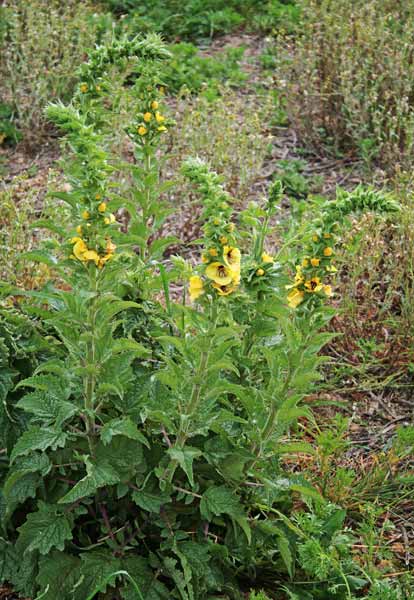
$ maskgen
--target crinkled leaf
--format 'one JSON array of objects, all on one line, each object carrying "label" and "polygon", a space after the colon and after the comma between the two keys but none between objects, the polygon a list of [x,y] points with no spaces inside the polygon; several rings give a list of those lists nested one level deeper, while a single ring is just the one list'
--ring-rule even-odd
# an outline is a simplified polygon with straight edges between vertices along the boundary
[{"label": "crinkled leaf", "polygon": [[18,548],[22,551],[27,552],[38,550],[42,555],[46,555],[54,547],[60,550],[64,550],[65,541],[72,539],[71,524],[66,515],[59,513],[56,506],[40,502],[38,511],[28,514],[26,522],[17,529],[20,533],[17,544]]},{"label": "crinkled leaf", "polygon": [[100,461],[95,464],[88,459],[86,462],[87,475],[82,479],[64,496],[60,498],[59,503],[72,503],[84,497],[94,494],[99,488],[116,484],[120,482],[120,478],[116,469],[108,462],[104,461]]},{"label": "crinkled leaf", "polygon": [[202,453],[199,449],[188,446],[183,447],[185,448],[171,448],[167,451],[172,460],[177,462],[185,473],[189,481],[192,486],[194,485],[193,466],[193,461],[202,455]]},{"label": "crinkled leaf", "polygon": [[114,436],[123,436],[140,442],[149,448],[149,443],[145,437],[138,429],[136,424],[128,417],[120,417],[122,418],[113,419],[104,425],[101,430],[100,434],[102,442],[106,445],[109,444]]},{"label": "crinkled leaf", "polygon": [[68,436],[58,428],[33,426],[23,433],[12,450],[10,458],[10,462],[13,463],[17,457],[26,455],[37,450],[45,451],[49,448],[55,450],[59,447],[64,447]]}]

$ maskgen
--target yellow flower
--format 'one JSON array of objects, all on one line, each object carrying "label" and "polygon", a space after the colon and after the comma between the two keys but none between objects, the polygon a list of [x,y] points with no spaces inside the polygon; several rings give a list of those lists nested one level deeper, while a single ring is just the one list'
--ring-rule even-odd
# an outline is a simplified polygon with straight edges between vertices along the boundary
[{"label": "yellow flower", "polygon": [[207,277],[212,280],[220,286],[228,286],[232,281],[232,270],[224,265],[218,262],[213,262],[207,266],[205,272]]},{"label": "yellow flower", "polygon": [[84,253],[89,250],[85,242],[80,238],[73,238],[70,243],[74,243],[73,250],[73,254],[78,260],[82,261],[86,260],[84,258]]},{"label": "yellow flower", "polygon": [[223,250],[223,254],[224,262],[232,269],[240,269],[241,254],[239,249],[235,247],[228,246],[224,246]]},{"label": "yellow flower", "polygon": [[88,90],[88,85],[85,83],[84,83],[80,85],[80,89],[81,93],[86,93]]},{"label": "yellow flower", "polygon": [[237,286],[240,284],[240,280],[241,276],[240,274],[240,270],[232,270],[232,280],[234,285]]},{"label": "yellow flower", "polygon": [[165,121],[165,117],[163,116],[158,112],[155,113],[155,118],[158,124],[159,123],[163,123]]},{"label": "yellow flower", "polygon": [[157,128],[157,131],[162,132],[168,131],[166,130],[168,129],[164,126],[161,126]]},{"label": "yellow flower", "polygon": [[313,293],[317,292],[321,290],[323,286],[322,287],[321,281],[319,277],[314,277],[304,283],[305,287],[307,291]]},{"label": "yellow flower", "polygon": [[295,288],[288,294],[287,298],[289,307],[293,308],[297,308],[302,302],[304,299],[304,292],[299,290]]},{"label": "yellow flower", "polygon": [[227,227],[227,229],[230,233],[234,231],[235,230],[235,226],[234,223],[229,223]]},{"label": "yellow flower", "polygon": [[94,261],[97,266],[99,263],[100,258],[96,251],[94,250],[87,250],[83,253],[83,257],[82,260],[85,261]]},{"label": "yellow flower", "polygon": [[235,286],[229,285],[221,285],[217,283],[213,283],[212,285],[217,291],[219,295],[224,296],[228,295],[236,290]]},{"label": "yellow flower", "polygon": [[100,200],[102,196],[101,195],[99,192],[97,194],[96,192],[95,198],[96,200]]},{"label": "yellow flower", "polygon": [[329,233],[324,233],[323,236],[325,239],[328,239],[332,237],[333,236]]},{"label": "yellow flower", "polygon": [[324,285],[323,288],[323,290],[325,294],[327,297],[331,297],[333,295],[333,291],[331,286],[329,285]]},{"label": "yellow flower", "polygon": [[307,267],[309,266],[309,261],[306,257],[305,259],[303,259],[302,263],[302,267],[306,268]]},{"label": "yellow flower", "polygon": [[337,268],[333,265],[330,265],[326,266],[326,271],[331,273],[335,273],[337,272]]},{"label": "yellow flower", "polygon": [[76,228],[76,232],[80,235],[82,234],[82,226],[80,225],[79,224]]},{"label": "yellow flower", "polygon": [[150,122],[152,118],[152,114],[150,112],[146,112],[143,117],[144,121],[148,123],[149,122]]},{"label": "yellow flower", "polygon": [[113,253],[107,253],[104,257],[100,257],[99,260],[98,267],[101,268],[105,265],[106,262],[110,260],[113,256]]},{"label": "yellow flower", "polygon": [[117,246],[114,244],[113,243],[110,238],[107,239],[106,248],[106,252],[109,253],[114,253],[116,249]]},{"label": "yellow flower", "polygon": [[138,127],[138,131],[139,135],[143,136],[146,135],[147,131],[147,128],[145,126],[141,125],[142,126]]},{"label": "yellow flower", "polygon": [[204,290],[203,281],[200,276],[195,275],[190,277],[189,282],[189,290],[191,302],[195,300],[204,293]]},{"label": "yellow flower", "polygon": [[101,213],[105,212],[107,206],[105,202],[101,202],[103,203],[100,203],[98,207],[98,211]]},{"label": "yellow flower", "polygon": [[314,267],[318,267],[320,263],[320,259],[318,258],[311,258],[311,262],[310,260],[312,266]]},{"label": "yellow flower", "polygon": [[101,91],[101,87],[100,85],[96,85],[95,88],[97,92],[100,92]]},{"label": "yellow flower", "polygon": [[213,220],[213,224],[217,226],[218,225],[220,225],[220,221],[221,222],[219,218],[216,218]]},{"label": "yellow flower", "polygon": [[213,248],[210,248],[209,251],[210,256],[214,257],[218,256],[218,252],[217,249]]},{"label": "yellow flower", "polygon": [[222,235],[219,239],[220,243],[223,245],[227,244],[228,240],[227,237],[223,236]]},{"label": "yellow flower", "polygon": [[160,104],[156,101],[153,101],[151,104],[151,108],[154,110],[158,109],[159,105]]},{"label": "yellow flower", "polygon": [[104,223],[107,225],[114,223],[116,219],[115,220],[115,215],[112,213],[110,213],[110,215],[106,217],[105,216]]},{"label": "yellow flower", "polygon": [[256,275],[259,276],[263,276],[265,272],[262,268],[260,268],[256,270]]},{"label": "yellow flower", "polygon": [[82,213],[82,218],[86,220],[90,218],[90,213],[86,210],[85,209]]},{"label": "yellow flower", "polygon": [[333,249],[330,247],[325,247],[323,251],[324,256],[328,257],[332,255],[333,253]]},{"label": "yellow flower", "polygon": [[317,236],[316,234],[312,236],[312,239],[314,242],[318,242],[319,240],[318,234]]},{"label": "yellow flower", "polygon": [[204,254],[201,258],[202,263],[207,263],[209,260],[209,258],[205,255]]},{"label": "yellow flower", "polygon": [[269,264],[267,263],[272,263],[274,262],[274,258],[270,255],[265,252],[263,252],[261,258],[263,262],[264,263]]}]

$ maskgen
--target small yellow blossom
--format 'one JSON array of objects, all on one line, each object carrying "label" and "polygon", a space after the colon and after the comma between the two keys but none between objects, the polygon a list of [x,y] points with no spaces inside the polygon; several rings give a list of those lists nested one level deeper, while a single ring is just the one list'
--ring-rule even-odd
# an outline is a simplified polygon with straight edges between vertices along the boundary
[{"label": "small yellow blossom", "polygon": [[226,265],[235,270],[240,269],[241,253],[239,249],[235,247],[228,246],[224,246],[223,251],[223,257]]},{"label": "small yellow blossom", "polygon": [[84,83],[80,85],[80,89],[81,93],[86,93],[88,90],[88,85],[85,83]]},{"label": "small yellow blossom", "polygon": [[147,131],[147,128],[144,126],[142,125],[138,127],[138,131],[139,135],[143,136],[146,135]]},{"label": "small yellow blossom", "polygon": [[333,253],[333,249],[330,247],[326,247],[325,249],[324,247],[323,253],[325,257],[330,257]]},{"label": "small yellow blossom", "polygon": [[217,226],[220,225],[220,221],[221,223],[220,219],[216,218],[213,220],[213,224]]},{"label": "small yellow blossom", "polygon": [[231,232],[230,233],[234,231],[235,229],[235,224],[233,223],[229,223],[227,227],[227,231]]},{"label": "small yellow blossom", "polygon": [[310,260],[312,266],[314,267],[318,267],[320,263],[320,259],[318,258],[311,258],[311,262]]},{"label": "small yellow blossom", "polygon": [[163,116],[158,112],[155,113],[155,118],[157,122],[158,123],[160,124],[164,122],[165,121],[165,117]]},{"label": "small yellow blossom", "polygon": [[102,196],[101,195],[99,192],[97,194],[96,192],[95,198],[96,200],[100,200]]},{"label": "small yellow blossom", "polygon": [[99,263],[100,258],[98,254],[95,250],[87,250],[83,253],[83,257],[82,260],[85,261],[94,261],[97,266]]},{"label": "small yellow blossom", "polygon": [[152,114],[150,112],[146,112],[143,117],[144,121],[148,123],[150,122],[152,118]]},{"label": "small yellow blossom", "polygon": [[80,225],[79,224],[76,228],[76,232],[80,235],[82,234],[82,226]]},{"label": "small yellow blossom", "polygon": [[233,274],[230,268],[218,262],[213,262],[207,266],[205,272],[207,277],[215,282],[221,286],[227,286],[232,282],[232,278]]},{"label": "small yellow blossom", "polygon": [[333,265],[330,265],[326,266],[326,271],[331,273],[335,273],[337,272],[337,268]]},{"label": "small yellow blossom", "polygon": [[213,248],[210,248],[208,252],[209,252],[210,256],[214,257],[218,256],[218,253],[217,249]]},{"label": "small yellow blossom", "polygon": [[231,285],[221,285],[217,283],[213,283],[212,285],[217,291],[219,295],[224,296],[228,295],[233,292],[235,291],[236,287]]},{"label": "small yellow blossom", "polygon": [[295,288],[288,294],[287,298],[289,307],[293,308],[297,308],[302,302],[304,299],[304,292],[299,290]]},{"label": "small yellow blossom", "polygon": [[117,246],[112,242],[110,238],[108,238],[107,241],[106,245],[106,249],[107,253],[114,253],[116,249]]},{"label": "small yellow blossom", "polygon": [[189,289],[190,297],[191,301],[195,301],[198,297],[202,295],[204,292],[203,280],[199,276],[195,275],[190,277],[189,282]]},{"label": "small yellow blossom", "polygon": [[305,259],[303,259],[302,263],[302,267],[306,268],[307,267],[309,266],[309,261],[306,257]]},{"label": "small yellow blossom", "polygon": [[112,213],[110,213],[110,215],[106,217],[105,216],[104,223],[107,225],[114,223],[116,219],[115,220],[115,215]]},{"label": "small yellow blossom", "polygon": [[324,233],[323,236],[325,239],[328,239],[332,237],[333,236],[329,233]]},{"label": "small yellow blossom", "polygon": [[232,281],[235,286],[239,286],[241,277],[240,270],[232,270]]},{"label": "small yellow blossom", "polygon": [[100,85],[96,85],[95,88],[97,92],[100,92],[101,91],[101,87]]},{"label": "small yellow blossom", "polygon": [[80,238],[73,238],[70,243],[74,243],[73,250],[73,254],[78,260],[82,261],[86,260],[84,258],[84,253],[89,250],[85,242]]},{"label": "small yellow blossom", "polygon": [[157,128],[157,131],[162,132],[168,131],[166,130],[168,129],[164,126],[161,126]]},{"label": "small yellow blossom", "polygon": [[314,277],[304,283],[305,287],[308,292],[314,293],[319,291],[323,288],[322,287],[321,281],[319,277]]},{"label": "small yellow blossom", "polygon": [[82,218],[86,220],[90,218],[90,213],[86,210],[85,209],[82,213]]},{"label": "small yellow blossom", "polygon": [[333,295],[333,291],[331,286],[329,285],[324,285],[323,288],[323,290],[325,294],[327,297],[331,297]]},{"label": "small yellow blossom", "polygon": [[156,101],[153,101],[151,104],[151,108],[154,110],[158,109],[159,105],[160,104]]},{"label": "small yellow blossom", "polygon": [[202,263],[206,263],[209,262],[209,258],[206,255],[202,255],[201,259]]},{"label": "small yellow blossom", "polygon": [[312,236],[312,239],[314,242],[318,242],[319,240],[318,234],[317,236],[316,234]]},{"label": "small yellow blossom", "polygon": [[263,262],[263,263],[267,264],[275,262],[273,256],[270,255],[265,252],[263,252],[261,258]]},{"label": "small yellow blossom", "polygon": [[102,213],[106,211],[107,206],[105,202],[103,202],[99,204],[98,209],[99,212]]},{"label": "small yellow blossom", "polygon": [[264,269],[260,268],[256,270],[256,275],[259,276],[263,276],[265,272]]},{"label": "small yellow blossom", "polygon": [[227,244],[228,240],[228,238],[224,236],[221,236],[219,239],[220,243],[223,245]]}]

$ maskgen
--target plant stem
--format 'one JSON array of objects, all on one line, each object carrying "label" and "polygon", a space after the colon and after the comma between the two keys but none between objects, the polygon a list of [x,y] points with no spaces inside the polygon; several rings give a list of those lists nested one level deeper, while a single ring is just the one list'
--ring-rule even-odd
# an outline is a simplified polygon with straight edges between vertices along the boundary
[{"label": "plant stem", "polygon": [[94,444],[93,440],[95,433],[95,413],[94,413],[96,377],[96,352],[95,343],[96,321],[96,295],[98,291],[98,273],[95,266],[92,262],[89,266],[89,289],[94,295],[90,300],[88,311],[88,318],[87,322],[89,338],[87,345],[87,351],[86,366],[88,371],[85,378],[84,384],[85,394],[86,430],[89,446],[92,456],[94,455]]}]

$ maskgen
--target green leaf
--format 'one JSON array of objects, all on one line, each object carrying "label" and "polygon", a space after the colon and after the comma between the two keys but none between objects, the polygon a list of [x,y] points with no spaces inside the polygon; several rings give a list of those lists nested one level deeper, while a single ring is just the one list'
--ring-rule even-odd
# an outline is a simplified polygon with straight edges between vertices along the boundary
[{"label": "green leaf", "polygon": [[148,448],[150,448],[148,441],[138,429],[136,424],[128,417],[120,417],[122,418],[113,419],[104,425],[101,430],[100,435],[102,441],[105,446],[109,444],[114,436],[120,435],[140,442]]},{"label": "green leaf", "polygon": [[162,506],[170,502],[172,498],[167,494],[160,491],[153,492],[141,491],[134,491],[132,495],[133,501],[141,508],[146,511],[154,513],[159,514]]},{"label": "green leaf", "polygon": [[238,498],[231,489],[223,485],[216,487],[212,486],[204,493],[200,503],[200,510],[201,516],[207,520],[211,521],[213,517],[225,514],[229,516],[240,525],[250,544],[251,536],[250,528],[242,507]]},{"label": "green leaf", "polygon": [[39,571],[36,580],[40,587],[40,591],[39,595],[42,600],[57,600],[55,599],[65,600],[73,597],[71,592],[81,577],[80,568],[81,563],[80,558],[54,550],[49,555],[40,558],[39,563]]},{"label": "green leaf", "polygon": [[128,352],[132,353],[135,357],[139,358],[148,356],[152,353],[148,348],[132,339],[126,338],[119,338],[115,340],[112,350],[113,354],[119,354],[123,353]]},{"label": "green leaf", "polygon": [[55,267],[58,262],[57,258],[48,252],[39,250],[31,251],[20,254],[19,258],[23,260],[30,260],[36,262],[45,264],[51,267]]},{"label": "green leaf", "polygon": [[0,584],[7,582],[9,582],[13,580],[17,562],[18,562],[18,558],[16,554],[14,546],[10,543],[4,539],[0,538]]},{"label": "green leaf", "polygon": [[66,495],[59,499],[59,504],[75,502],[80,499],[95,493],[97,489],[107,486],[114,485],[120,482],[120,477],[116,469],[109,462],[101,461],[95,464],[91,462],[87,457],[86,462],[87,475],[78,482]]},{"label": "green leaf", "polygon": [[202,455],[202,453],[199,449],[190,447],[191,446],[186,446],[182,449],[176,448],[171,448],[166,452],[170,455],[171,459],[177,462],[185,473],[192,487],[194,485],[193,466],[193,461]]},{"label": "green leaf", "polygon": [[58,508],[53,505],[49,505],[39,501],[39,511],[28,514],[26,522],[17,529],[20,533],[17,544],[17,547],[24,552],[30,552],[37,550],[43,555],[48,554],[51,549],[55,547],[59,550],[64,550],[65,541],[72,539],[71,523],[65,515],[58,513]]},{"label": "green leaf", "polygon": [[50,427],[43,427],[33,426],[23,433],[17,442],[12,451],[10,458],[11,465],[17,457],[26,455],[37,450],[45,451],[49,448],[55,450],[59,447],[64,447],[68,436],[63,432],[61,430]]},{"label": "green leaf", "polygon": [[101,592],[105,592],[108,586],[115,586],[117,577],[116,573],[122,570],[120,559],[114,557],[112,553],[108,550],[94,550],[81,554],[81,567],[82,581],[75,591],[75,596],[76,600],[85,600],[98,588]]},{"label": "green leaf", "polygon": [[55,424],[59,426],[74,415],[78,410],[75,404],[57,398],[47,393],[37,391],[27,394],[17,403],[17,407],[27,412],[32,414],[47,425]]}]

